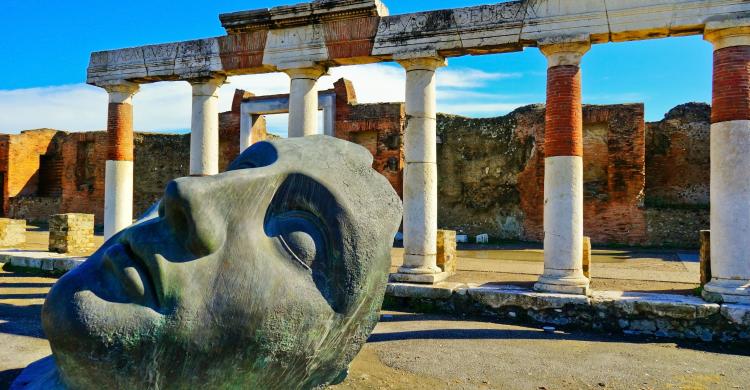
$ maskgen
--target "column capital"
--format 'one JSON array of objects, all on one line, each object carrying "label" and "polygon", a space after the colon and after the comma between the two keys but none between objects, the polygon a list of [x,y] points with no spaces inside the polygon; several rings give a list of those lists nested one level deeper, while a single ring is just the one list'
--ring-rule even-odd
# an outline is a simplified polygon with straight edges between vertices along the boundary
[{"label": "column capital", "polygon": [[139,84],[122,80],[124,81],[109,82],[96,85],[106,90],[109,94],[109,103],[125,103],[130,104],[132,96],[139,91]]},{"label": "column capital", "polygon": [[226,82],[226,75],[218,75],[213,77],[199,78],[192,79],[186,80],[192,85],[193,91],[193,96],[218,96],[218,91],[221,86]]},{"label": "column capital", "polygon": [[441,67],[447,66],[447,60],[438,54],[437,50],[414,50],[416,51],[411,51],[393,54],[393,59],[405,68],[407,72],[414,70],[429,70],[433,71]]},{"label": "column capital", "polygon": [[322,76],[327,73],[328,69],[324,66],[311,63],[306,63],[304,64],[300,64],[299,63],[300,67],[291,67],[279,69],[288,75],[292,79],[300,79],[300,78],[316,80]]},{"label": "column capital", "polygon": [[716,51],[727,47],[740,46],[750,46],[750,17],[737,18],[707,22],[704,31],[704,39],[712,43]]},{"label": "column capital", "polygon": [[579,35],[551,37],[539,39],[537,43],[540,50],[548,59],[548,67],[563,66],[580,66],[583,55],[589,51],[591,47],[590,37],[586,34],[577,34]]}]

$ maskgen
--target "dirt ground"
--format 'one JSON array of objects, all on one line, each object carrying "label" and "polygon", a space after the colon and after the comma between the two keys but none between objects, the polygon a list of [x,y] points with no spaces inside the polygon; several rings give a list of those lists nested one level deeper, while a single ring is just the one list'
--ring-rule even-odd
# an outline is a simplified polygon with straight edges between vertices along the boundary
[{"label": "dirt ground", "polygon": [[448,317],[402,313],[384,313],[383,318],[363,350],[353,362],[349,377],[334,389],[550,389],[746,389],[750,384],[750,372],[746,369],[750,362],[749,349],[740,347],[732,348],[695,343],[675,343],[661,340],[581,333],[547,333],[535,328],[456,319]]}]

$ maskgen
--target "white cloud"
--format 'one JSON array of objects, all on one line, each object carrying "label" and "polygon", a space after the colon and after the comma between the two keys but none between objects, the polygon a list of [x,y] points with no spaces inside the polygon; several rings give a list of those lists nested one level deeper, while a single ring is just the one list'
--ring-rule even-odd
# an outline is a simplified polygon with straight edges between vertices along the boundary
[{"label": "white cloud", "polygon": [[[0,132],[17,132],[21,130],[45,127],[75,131],[101,130],[106,127],[107,95],[102,89],[82,84],[11,90],[0,90]],[[506,100],[524,100],[523,95],[499,95],[481,92],[477,90],[499,80],[521,76],[517,74],[491,73],[469,68],[442,68],[438,74],[438,110],[445,112],[466,115],[499,115],[519,105]],[[134,127],[140,131],[166,131],[190,128],[191,88],[187,82],[165,82],[143,85],[134,98]],[[320,78],[319,89],[333,88],[333,82],[343,77],[353,81],[359,103],[403,101],[405,73],[400,66],[393,64],[372,64],[331,68],[331,75]],[[229,110],[235,89],[244,89],[259,95],[288,93],[289,79],[283,72],[266,74],[231,77],[220,91],[220,111]],[[274,115],[267,118],[270,130],[280,134],[284,134],[286,127],[286,115]]]}]

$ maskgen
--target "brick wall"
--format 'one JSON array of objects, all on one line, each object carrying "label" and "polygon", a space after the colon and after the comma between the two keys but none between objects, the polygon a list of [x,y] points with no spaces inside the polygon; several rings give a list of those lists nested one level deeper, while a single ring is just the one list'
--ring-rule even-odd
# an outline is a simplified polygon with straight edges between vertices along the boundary
[{"label": "brick wall", "polygon": [[4,135],[0,141],[0,146],[4,150],[0,154],[0,172],[2,172],[3,186],[2,202],[4,214],[8,214],[9,198],[20,196],[36,196],[39,188],[39,169],[42,156],[47,154],[58,132],[50,129],[40,129],[12,135]]},{"label": "brick wall", "polygon": [[351,82],[341,78],[334,85],[336,96],[335,136],[361,145],[368,149],[373,155],[373,168],[387,178],[398,194],[402,196],[404,159],[403,150],[403,132],[405,125],[405,118],[404,103],[357,104],[355,91]]}]

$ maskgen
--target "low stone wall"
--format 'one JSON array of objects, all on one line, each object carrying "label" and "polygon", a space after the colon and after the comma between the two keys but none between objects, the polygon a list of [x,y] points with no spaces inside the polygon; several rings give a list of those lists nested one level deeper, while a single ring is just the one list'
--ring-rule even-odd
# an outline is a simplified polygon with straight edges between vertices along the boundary
[{"label": "low stone wall", "polygon": [[0,218],[0,246],[8,247],[26,243],[26,220],[17,220],[5,218]]},{"label": "low stone wall", "polygon": [[665,294],[603,291],[593,292],[590,297],[584,296],[540,293],[514,286],[480,286],[455,283],[442,283],[435,286],[389,283],[383,308],[395,310],[406,310],[422,312],[440,312],[456,315],[488,317],[493,320],[542,326],[549,325],[565,329],[576,329],[633,335],[645,335],[677,339],[697,339],[705,341],[734,342],[750,342],[750,305],[706,303],[700,297]]},{"label": "low stone wall", "polygon": [[23,196],[9,199],[9,211],[8,215],[10,218],[23,219],[29,222],[46,222],[51,215],[59,213],[61,205],[61,199],[58,197],[39,197]]}]

